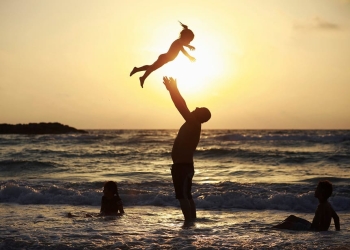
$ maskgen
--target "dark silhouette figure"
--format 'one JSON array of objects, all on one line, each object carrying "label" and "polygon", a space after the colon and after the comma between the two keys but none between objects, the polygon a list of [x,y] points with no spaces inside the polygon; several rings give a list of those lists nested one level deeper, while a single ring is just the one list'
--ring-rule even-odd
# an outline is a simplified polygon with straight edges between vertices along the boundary
[{"label": "dark silhouette figure", "polygon": [[[85,214],[85,217],[106,216],[116,216],[123,215],[124,213],[123,204],[120,197],[119,198],[118,188],[116,182],[112,181],[108,181],[104,184],[104,188],[103,191],[104,195],[102,196],[100,213],[98,214]],[[66,217],[70,218],[79,217],[79,215],[75,215],[69,212]]]},{"label": "dark silhouette figure", "polygon": [[177,83],[175,79],[166,77],[163,77],[163,82],[169,92],[173,102],[181,115],[185,119],[185,123],[180,128],[174,142],[171,155],[172,157],[173,163],[171,171],[176,197],[179,200],[182,212],[186,222],[193,221],[196,217],[196,208],[191,193],[192,179],[194,175],[194,168],[193,155],[200,140],[201,128],[201,124],[208,121],[211,117],[210,111],[206,108],[196,108],[194,111],[190,112],[186,104],[177,87]]},{"label": "dark silhouette figure", "polygon": [[143,88],[144,82],[149,75],[150,74],[154,71],[161,67],[165,64],[169,62],[174,60],[176,58],[180,51],[193,62],[195,59],[194,57],[190,56],[187,52],[183,47],[187,47],[191,50],[195,50],[195,47],[189,45],[190,43],[194,38],[194,33],[185,25],[180,22],[181,26],[182,24],[183,29],[180,33],[180,37],[172,43],[167,53],[163,54],[161,54],[155,62],[151,65],[145,65],[141,67],[134,67],[130,74],[130,76],[140,71],[145,71],[144,75],[139,78],[141,87]]},{"label": "dark silhouette figure", "polygon": [[102,198],[101,202],[101,206],[100,215],[120,215],[124,213],[123,205],[120,196],[119,198],[118,188],[116,182],[112,181],[109,181],[105,183],[103,191],[104,195]]},{"label": "dark silhouette figure", "polygon": [[272,228],[295,230],[300,230],[323,231],[328,231],[332,218],[333,218],[336,230],[339,231],[340,229],[339,217],[332,207],[328,200],[331,195],[333,190],[333,186],[330,182],[326,180],[327,181],[320,181],[315,191],[315,196],[319,201],[318,209],[317,207],[312,223],[304,219],[291,215],[288,217],[281,223]]}]

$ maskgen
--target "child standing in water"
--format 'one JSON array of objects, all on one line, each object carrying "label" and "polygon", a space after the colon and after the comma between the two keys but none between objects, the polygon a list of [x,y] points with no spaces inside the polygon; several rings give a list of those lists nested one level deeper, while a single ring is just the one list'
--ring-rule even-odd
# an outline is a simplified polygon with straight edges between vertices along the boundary
[{"label": "child standing in water", "polygon": [[122,214],[124,213],[123,206],[121,199],[119,196],[118,189],[116,182],[112,181],[109,181],[104,184],[104,188],[103,191],[104,195],[102,196],[101,205],[100,215],[117,215]]},{"label": "child standing in water", "polygon": [[333,189],[332,185],[329,181],[325,180],[319,182],[314,195],[319,201],[319,204],[316,210],[312,223],[304,219],[291,215],[288,217],[281,223],[272,228],[295,230],[299,230],[322,231],[328,231],[329,227],[331,223],[331,219],[333,218],[336,230],[339,231],[340,229],[339,217],[332,207],[328,200],[332,193]]},{"label": "child standing in water", "polygon": [[180,33],[180,37],[172,43],[167,53],[163,54],[161,54],[155,62],[151,65],[145,65],[141,67],[134,67],[130,74],[130,76],[140,71],[145,71],[144,75],[139,78],[141,87],[143,88],[144,82],[149,75],[150,74],[154,71],[162,66],[167,63],[174,60],[176,58],[180,51],[193,62],[195,59],[194,57],[190,56],[187,52],[183,47],[188,47],[191,51],[196,49],[194,47],[188,44],[194,39],[194,33],[185,25],[180,22],[181,26],[182,24],[183,29]]}]

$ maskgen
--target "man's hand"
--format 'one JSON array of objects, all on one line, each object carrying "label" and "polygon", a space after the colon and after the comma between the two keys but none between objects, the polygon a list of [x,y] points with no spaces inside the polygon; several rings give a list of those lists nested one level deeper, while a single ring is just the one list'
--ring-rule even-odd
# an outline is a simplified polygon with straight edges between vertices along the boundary
[{"label": "man's hand", "polygon": [[176,79],[174,79],[171,77],[169,78],[165,76],[163,78],[163,82],[169,92],[170,91],[173,89],[177,89],[177,84]]},{"label": "man's hand", "polygon": [[193,121],[194,119],[191,114],[191,113],[188,108],[185,101],[179,91],[177,87],[177,84],[176,79],[175,79],[171,77],[169,78],[165,76],[163,78],[163,82],[170,94],[172,100],[179,112],[186,121]]}]

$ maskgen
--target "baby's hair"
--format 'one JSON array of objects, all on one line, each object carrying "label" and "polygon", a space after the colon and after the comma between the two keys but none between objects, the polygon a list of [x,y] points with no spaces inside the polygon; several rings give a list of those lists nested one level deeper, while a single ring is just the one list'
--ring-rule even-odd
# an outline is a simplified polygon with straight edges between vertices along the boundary
[{"label": "baby's hair", "polygon": [[324,197],[326,199],[327,199],[332,195],[333,189],[332,183],[327,180],[322,180],[324,181],[319,181],[318,186],[318,187],[320,190],[320,191]]},{"label": "baby's hair", "polygon": [[185,25],[179,21],[180,25],[184,28],[182,29],[188,29],[188,27],[189,26]]},{"label": "baby's hair", "polygon": [[180,38],[186,38],[186,37],[190,39],[191,40],[193,40],[194,36],[194,32],[193,34],[192,30],[188,29],[188,26],[184,24],[179,21],[180,25],[184,28],[183,29],[180,33]]},{"label": "baby's hair", "polygon": [[112,181],[108,181],[104,184],[104,188],[112,192],[114,195],[119,196],[118,192],[118,188],[116,182]]}]

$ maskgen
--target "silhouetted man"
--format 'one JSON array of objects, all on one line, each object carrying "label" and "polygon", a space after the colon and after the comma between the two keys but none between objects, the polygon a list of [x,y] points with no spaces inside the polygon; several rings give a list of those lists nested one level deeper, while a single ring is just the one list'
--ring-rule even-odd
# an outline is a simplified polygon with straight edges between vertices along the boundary
[{"label": "silhouetted man", "polygon": [[200,140],[201,128],[201,124],[207,121],[211,118],[211,112],[206,108],[196,108],[194,111],[190,112],[185,101],[178,90],[176,80],[170,77],[163,77],[163,82],[170,94],[174,104],[182,116],[185,120],[185,122],[181,127],[174,142],[171,155],[172,157],[173,163],[171,171],[176,197],[179,201],[186,222],[187,221],[193,221],[196,217],[196,208],[191,193],[192,180],[194,173],[194,168],[193,155]]}]

